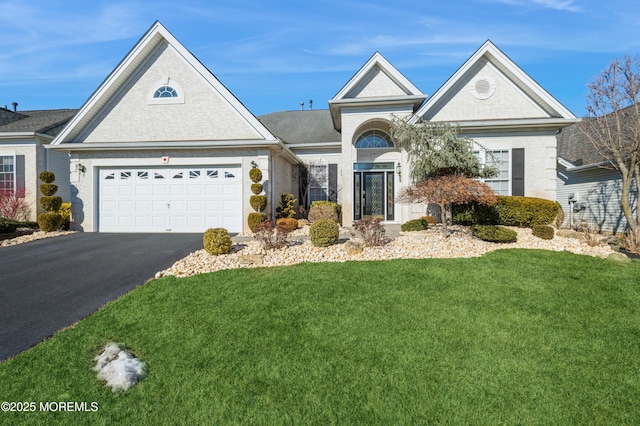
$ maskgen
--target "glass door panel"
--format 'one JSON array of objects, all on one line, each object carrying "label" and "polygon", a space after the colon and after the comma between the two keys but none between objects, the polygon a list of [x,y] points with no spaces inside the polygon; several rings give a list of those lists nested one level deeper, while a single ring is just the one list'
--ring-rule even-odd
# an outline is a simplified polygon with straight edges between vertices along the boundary
[{"label": "glass door panel", "polygon": [[384,210],[385,212],[384,173],[378,172],[365,172],[363,175],[363,204],[364,216],[370,216],[376,218],[385,219]]}]

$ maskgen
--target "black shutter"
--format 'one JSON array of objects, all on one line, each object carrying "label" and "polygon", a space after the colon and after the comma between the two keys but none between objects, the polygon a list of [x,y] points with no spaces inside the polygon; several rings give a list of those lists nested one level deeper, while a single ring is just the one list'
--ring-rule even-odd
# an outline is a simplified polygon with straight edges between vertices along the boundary
[{"label": "black shutter", "polygon": [[524,185],[525,152],[524,148],[518,148],[516,149],[512,149],[512,195],[517,196],[525,196]]},{"label": "black shutter", "polygon": [[15,160],[16,161],[15,168],[16,190],[18,197],[22,198],[26,195],[24,194],[25,188],[25,155],[16,155]]},{"label": "black shutter", "polygon": [[328,201],[332,201],[337,203],[337,174],[338,176],[337,169],[337,164],[328,164]]}]

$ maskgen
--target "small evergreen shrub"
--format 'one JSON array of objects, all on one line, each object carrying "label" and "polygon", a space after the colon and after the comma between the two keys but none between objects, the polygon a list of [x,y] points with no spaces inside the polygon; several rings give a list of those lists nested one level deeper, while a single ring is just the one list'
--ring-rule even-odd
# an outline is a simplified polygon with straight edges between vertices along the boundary
[{"label": "small evergreen shrub", "polygon": [[500,223],[500,220],[497,209],[493,206],[488,206],[473,202],[472,203],[452,206],[452,215],[453,223],[457,225],[469,226],[477,224],[486,225],[496,225]]},{"label": "small evergreen shrub", "polygon": [[251,231],[254,232],[261,223],[267,221],[267,216],[263,213],[253,212],[248,215],[248,225]]},{"label": "small evergreen shrub", "polygon": [[264,195],[251,195],[250,200],[250,204],[253,209],[257,212],[261,212],[265,210],[267,203],[267,197]]},{"label": "small evergreen shrub", "polygon": [[231,253],[232,241],[226,229],[224,228],[211,228],[204,232],[203,241],[204,248],[210,255],[218,255]]},{"label": "small evergreen shrub", "polygon": [[53,183],[55,180],[55,175],[53,172],[49,171],[44,171],[39,174],[39,180],[44,183]]},{"label": "small evergreen shrub", "polygon": [[553,223],[558,214],[561,207],[558,202],[540,198],[516,196],[498,196],[498,200],[496,207],[500,220],[500,224],[508,226],[518,226],[531,228],[535,225],[548,225]]},{"label": "small evergreen shrub", "polygon": [[310,227],[310,239],[313,245],[317,247],[326,247],[337,244],[339,236],[339,229],[338,225],[334,220],[322,219],[312,223]]},{"label": "small evergreen shrub", "polygon": [[423,216],[422,219],[424,219],[427,223],[429,225],[435,225],[437,224],[437,220],[432,216],[430,215],[426,215],[428,216]]},{"label": "small evergreen shrub", "polygon": [[44,196],[53,196],[57,191],[58,190],[58,186],[52,183],[43,183],[39,185],[40,191]]},{"label": "small evergreen shrub", "polygon": [[55,212],[59,211],[62,206],[62,198],[58,196],[43,196],[40,200],[40,204],[42,208],[48,212]]},{"label": "small evergreen shrub", "polygon": [[285,218],[294,218],[296,215],[296,210],[297,200],[293,194],[289,193],[282,193],[281,196],[280,203],[276,210],[276,219]]},{"label": "small evergreen shrub", "polygon": [[62,226],[63,222],[63,219],[61,215],[57,213],[42,213],[38,215],[38,224],[41,230],[45,232],[51,232],[59,230]]},{"label": "small evergreen shrub", "polygon": [[426,230],[428,227],[428,222],[423,218],[418,219],[410,220],[401,225],[401,230],[404,232],[419,231]]},{"label": "small evergreen shrub", "polygon": [[499,243],[509,243],[517,241],[517,233],[513,230],[501,226],[493,225],[474,225],[469,228],[473,236],[484,241]]},{"label": "small evergreen shrub", "polygon": [[5,233],[11,233],[15,232],[19,225],[19,223],[13,220],[8,218],[0,217],[0,234]]},{"label": "small evergreen shrub", "polygon": [[62,217],[62,229],[65,230],[69,230],[70,228],[71,212],[71,203],[62,203],[60,208],[58,211],[58,215],[59,213]]},{"label": "small evergreen shrub", "polygon": [[364,242],[364,246],[383,246],[386,242],[386,232],[382,224],[382,219],[378,218],[373,218],[365,218],[355,221],[353,224],[354,229],[359,233]]},{"label": "small evergreen shrub", "polygon": [[331,220],[337,223],[339,217],[334,206],[328,204],[324,204],[314,205],[315,201],[309,210],[308,219],[311,223],[321,220]]},{"label": "small evergreen shrub", "polygon": [[262,193],[263,189],[263,184],[259,183],[252,183],[251,188],[251,190],[253,194],[258,195]]},{"label": "small evergreen shrub", "polygon": [[549,240],[553,239],[554,237],[555,232],[553,227],[546,225],[534,225],[532,228],[532,233],[533,235],[542,239]]},{"label": "small evergreen shrub", "polygon": [[330,201],[320,200],[316,200],[318,201],[313,201],[310,206],[310,209],[314,207],[315,206],[322,206],[327,205],[333,207],[338,217],[339,218],[341,214],[341,210],[342,206],[336,202]]},{"label": "small evergreen shrub", "polygon": [[283,229],[288,233],[295,231],[298,227],[298,220],[294,218],[279,218],[281,219],[277,219],[276,224],[277,227],[281,227]]},{"label": "small evergreen shrub", "polygon": [[259,183],[262,179],[262,173],[260,169],[258,168],[251,168],[249,172],[249,176],[252,182],[257,183]]}]

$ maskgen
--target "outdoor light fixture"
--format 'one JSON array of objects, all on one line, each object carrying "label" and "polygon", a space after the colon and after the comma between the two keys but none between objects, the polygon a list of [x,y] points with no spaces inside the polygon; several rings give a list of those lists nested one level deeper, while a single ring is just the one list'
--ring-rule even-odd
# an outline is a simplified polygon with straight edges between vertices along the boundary
[{"label": "outdoor light fixture", "polygon": [[83,175],[86,171],[86,167],[80,163],[78,163],[76,169],[77,167],[77,171],[81,172]]},{"label": "outdoor light fixture", "polygon": [[256,162],[252,160],[250,163],[251,167],[254,168],[258,168],[258,164]]},{"label": "outdoor light fixture", "polygon": [[402,172],[402,168],[400,163],[397,163],[396,166],[396,172],[399,178],[400,177],[401,177]]}]

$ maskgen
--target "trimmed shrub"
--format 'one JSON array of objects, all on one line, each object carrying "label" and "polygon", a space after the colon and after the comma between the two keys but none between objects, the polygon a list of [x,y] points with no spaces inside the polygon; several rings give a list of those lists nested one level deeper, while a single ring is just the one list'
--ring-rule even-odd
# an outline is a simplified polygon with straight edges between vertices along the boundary
[{"label": "trimmed shrub", "polygon": [[253,183],[251,186],[251,190],[253,194],[258,195],[262,193],[263,189],[263,184],[259,183]]},{"label": "trimmed shrub", "polygon": [[373,218],[365,218],[355,221],[353,224],[354,229],[359,233],[364,242],[364,245],[372,247],[373,246],[380,246],[386,244],[386,232],[382,224],[382,219],[378,218]]},{"label": "trimmed shrub", "polygon": [[500,224],[508,226],[519,226],[532,228],[535,225],[549,225],[554,221],[562,207],[558,202],[540,198],[516,196],[499,196],[496,207],[500,220]]},{"label": "trimmed shrub", "polygon": [[262,179],[262,173],[260,169],[258,168],[251,168],[249,172],[249,176],[253,183],[259,183]]},{"label": "trimmed shrub", "polygon": [[282,193],[280,200],[279,205],[276,209],[276,219],[285,218],[293,218],[296,216],[296,212],[297,200],[293,194],[289,193]]},{"label": "trimmed shrub", "polygon": [[495,206],[488,206],[473,202],[472,203],[452,206],[452,215],[453,223],[457,225],[469,226],[477,224],[484,225],[496,225],[500,223],[498,212]]},{"label": "trimmed shrub", "polygon": [[57,213],[61,215],[62,217],[62,227],[61,229],[65,230],[69,230],[70,228],[71,212],[71,203],[62,203],[60,208]]},{"label": "trimmed shrub", "polygon": [[333,207],[338,217],[339,218],[341,214],[341,205],[333,201],[317,200],[318,201],[313,201],[310,206],[310,209],[314,207],[315,206],[322,206],[326,205],[331,206]]},{"label": "trimmed shrub", "polygon": [[62,227],[63,219],[61,215],[57,213],[42,213],[38,215],[38,224],[41,230],[45,232],[50,232],[59,230]]},{"label": "trimmed shrub", "polygon": [[298,227],[298,220],[294,218],[281,218],[276,221],[276,226],[285,230],[289,233],[295,231]]},{"label": "trimmed shrub", "polygon": [[326,247],[337,244],[339,236],[339,229],[338,225],[334,220],[322,219],[312,223],[310,227],[310,239],[313,245],[317,247]]},{"label": "trimmed shrub", "polygon": [[204,232],[203,241],[204,248],[210,255],[218,255],[231,253],[232,241],[227,230],[224,228],[211,228]]},{"label": "trimmed shrub", "polygon": [[11,233],[15,232],[19,225],[19,223],[13,220],[8,218],[0,217],[0,234],[3,233]]},{"label": "trimmed shrub", "polygon": [[57,191],[58,190],[58,186],[52,183],[43,183],[39,185],[40,191],[44,196],[53,196]]},{"label": "trimmed shrub", "polygon": [[40,204],[45,211],[50,212],[55,212],[59,211],[62,205],[62,198],[58,196],[43,196],[40,200]]},{"label": "trimmed shrub", "polygon": [[428,222],[423,218],[418,219],[410,220],[401,225],[401,230],[404,232],[419,231],[426,230],[428,227]]},{"label": "trimmed shrub", "polygon": [[250,196],[250,204],[253,209],[257,212],[261,212],[265,210],[267,203],[267,197],[264,195],[254,195]]},{"label": "trimmed shrub", "polygon": [[53,172],[49,171],[44,171],[39,174],[39,180],[44,183],[51,183],[55,181],[55,175]]},{"label": "trimmed shrub", "polygon": [[255,233],[255,231],[259,225],[267,220],[267,218],[266,214],[262,213],[253,212],[248,215],[248,225],[251,231]]},{"label": "trimmed shrub", "polygon": [[435,225],[437,224],[437,220],[432,216],[430,215],[426,215],[428,216],[423,216],[422,219],[426,221],[428,225]]},{"label": "trimmed shrub", "polygon": [[314,205],[313,202],[308,215],[308,220],[312,223],[321,220],[331,220],[337,223],[339,217],[336,211],[335,207],[328,204],[324,204]]},{"label": "trimmed shrub", "polygon": [[499,243],[509,243],[517,241],[517,233],[513,230],[501,226],[493,225],[474,225],[469,228],[473,236],[484,241]]},{"label": "trimmed shrub", "polygon": [[533,235],[542,239],[549,240],[553,239],[554,237],[555,232],[553,227],[546,225],[534,225],[532,228],[532,233]]}]

